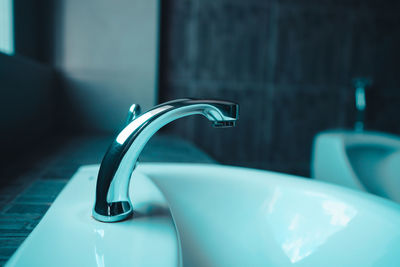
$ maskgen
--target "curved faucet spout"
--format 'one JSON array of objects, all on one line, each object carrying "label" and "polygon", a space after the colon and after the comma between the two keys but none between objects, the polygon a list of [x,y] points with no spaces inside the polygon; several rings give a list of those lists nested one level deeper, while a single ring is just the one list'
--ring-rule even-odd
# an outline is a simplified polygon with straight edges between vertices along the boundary
[{"label": "curved faucet spout", "polygon": [[185,116],[200,114],[212,121],[214,127],[233,127],[238,117],[238,105],[232,102],[213,100],[181,99],[161,104],[130,121],[127,125],[117,136],[108,149],[102,161],[98,175],[96,189],[96,199],[93,211],[93,217],[99,221],[108,222],[114,222],[123,220],[131,215],[133,211],[129,196],[129,184],[132,173],[136,166],[139,155],[147,142],[159,129],[170,122]]}]

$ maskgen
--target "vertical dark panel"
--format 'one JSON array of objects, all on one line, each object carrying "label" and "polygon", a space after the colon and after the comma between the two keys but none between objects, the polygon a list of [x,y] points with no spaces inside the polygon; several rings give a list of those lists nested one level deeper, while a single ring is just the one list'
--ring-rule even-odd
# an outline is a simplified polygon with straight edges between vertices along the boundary
[{"label": "vertical dark panel", "polygon": [[354,107],[354,94],[351,79],[358,76],[366,76],[374,79],[374,87],[367,92],[367,126],[373,129],[400,133],[400,127],[395,119],[398,110],[400,73],[397,65],[400,60],[400,37],[399,16],[395,14],[399,4],[395,1],[386,0],[384,4],[371,1],[347,1],[321,0],[295,1],[289,0],[267,1],[231,1],[227,0],[207,1],[189,1],[169,0],[163,2],[163,12],[161,50],[162,63],[160,73],[160,101],[183,97],[219,98],[237,101],[241,106],[241,116],[237,128],[224,130],[210,129],[206,120],[188,118],[174,124],[167,130],[192,140],[221,162],[300,174],[308,176],[312,139],[317,132],[333,128],[352,128],[355,116]]},{"label": "vertical dark panel", "polygon": [[351,32],[347,30],[351,27],[349,13],[342,9],[329,6],[311,6],[305,5],[294,4],[290,5],[279,5],[276,11],[278,15],[275,22],[278,29],[278,34],[276,44],[277,61],[276,66],[276,74],[274,82],[278,84],[291,84],[300,86],[305,85],[319,85],[323,91],[324,87],[346,83],[349,79],[348,67],[350,62],[349,55],[349,51],[351,39]]},{"label": "vertical dark panel", "polygon": [[44,63],[51,64],[53,57],[53,35],[57,29],[53,29],[54,23],[55,2],[50,0],[40,0],[36,1],[24,0],[13,0],[14,20],[14,30],[15,48],[16,54]]},{"label": "vertical dark panel", "polygon": [[[41,150],[40,145],[45,140],[51,137],[55,118],[53,112],[53,108],[56,104],[54,100],[53,90],[54,82],[53,70],[46,66],[24,58],[19,56],[8,56],[0,53],[0,77],[1,89],[0,105],[1,107],[0,120],[2,126],[0,136],[3,156],[0,165],[0,170],[5,167],[11,162],[16,162],[19,166],[23,166],[24,162],[20,161],[24,155],[36,149]],[[9,178],[7,177],[0,177],[0,183]]]}]

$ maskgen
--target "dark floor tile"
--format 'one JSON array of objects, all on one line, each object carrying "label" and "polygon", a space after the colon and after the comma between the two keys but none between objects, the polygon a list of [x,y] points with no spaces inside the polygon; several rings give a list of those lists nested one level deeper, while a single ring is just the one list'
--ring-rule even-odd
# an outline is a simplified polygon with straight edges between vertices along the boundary
[{"label": "dark floor tile", "polygon": [[55,195],[47,196],[21,196],[17,198],[16,198],[15,202],[18,203],[27,203],[42,204],[47,203],[51,204],[56,199],[57,195],[58,194],[53,194]]},{"label": "dark floor tile", "polygon": [[17,247],[22,244],[22,242],[26,239],[23,237],[15,237],[11,238],[7,237],[0,237],[0,248],[7,247]]},{"label": "dark floor tile", "polygon": [[33,221],[32,221],[28,224],[26,228],[31,231],[39,224],[40,220],[35,220]]},{"label": "dark floor tile", "polygon": [[8,201],[1,201],[0,204],[0,211],[1,213],[6,206],[7,208],[7,204],[10,202]]},{"label": "dark floor tile", "polygon": [[29,234],[39,221],[39,217],[25,216],[8,216],[0,215],[0,238],[2,238],[0,241],[6,242],[8,238],[16,238],[16,239],[25,237],[29,235]]},{"label": "dark floor tile", "polygon": [[26,190],[21,194],[20,199],[23,198],[33,198],[50,197],[50,198],[58,195],[58,194],[64,187],[67,182],[62,180],[51,179],[48,179],[44,180],[39,180],[35,182]]},{"label": "dark floor tile", "polygon": [[7,201],[10,197],[14,197],[19,194],[25,189],[27,185],[19,184],[7,184],[0,187],[0,195],[1,195],[3,199],[7,199]]},{"label": "dark floor tile", "polygon": [[16,251],[17,247],[0,247],[0,257],[9,257]]},{"label": "dark floor tile", "polygon": [[29,226],[30,222],[26,220],[24,221],[20,221],[12,220],[8,221],[0,220],[0,237],[3,238],[21,238],[28,236],[31,231],[31,229],[27,227]]},{"label": "dark floor tile", "polygon": [[32,230],[32,229],[10,230],[4,230],[0,229],[0,237],[17,238],[25,238],[29,235]]},{"label": "dark floor tile", "polygon": [[65,168],[65,166],[59,167],[52,167],[43,173],[42,178],[47,179],[68,179],[72,177],[72,176],[77,170],[81,165],[85,165],[83,164],[73,164],[73,166],[68,167],[70,168]]},{"label": "dark floor tile", "polygon": [[25,227],[30,223],[26,220],[19,220],[11,218],[3,219],[1,217],[0,222],[0,230],[5,230],[3,231],[12,230],[19,230],[27,228]]},{"label": "dark floor tile", "polygon": [[50,204],[12,204],[10,208],[7,211],[6,209],[6,214],[43,214],[47,211],[50,206]]}]

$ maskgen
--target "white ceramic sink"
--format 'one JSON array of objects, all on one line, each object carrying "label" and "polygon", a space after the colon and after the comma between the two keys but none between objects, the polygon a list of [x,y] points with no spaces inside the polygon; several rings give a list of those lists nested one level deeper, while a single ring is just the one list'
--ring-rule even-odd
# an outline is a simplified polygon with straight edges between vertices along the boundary
[{"label": "white ceramic sink", "polygon": [[96,180],[99,166],[82,166],[59,195],[38,225],[8,262],[8,266],[59,266],[87,266],[178,266],[178,246],[174,224],[164,197],[151,181],[140,172],[135,172],[134,186],[130,191],[130,197],[136,204],[136,211],[137,215],[135,219],[116,223],[102,223],[92,218],[92,211],[94,200]]},{"label": "white ceramic sink", "polygon": [[345,186],[350,188],[368,192],[399,202],[400,202],[400,138],[396,136],[377,132],[328,131],[317,135],[314,142],[312,172],[312,176],[317,179]]},{"label": "white ceramic sink", "polygon": [[[83,167],[73,178],[57,199],[41,222],[11,259],[9,266],[206,266],[397,266],[400,261],[400,205],[372,195],[304,178],[265,171],[216,165],[196,164],[139,164],[131,181],[131,194],[134,205],[142,214],[124,222],[112,223],[96,222],[91,216],[97,167]],[[169,215],[168,209],[172,212],[173,221]]]}]

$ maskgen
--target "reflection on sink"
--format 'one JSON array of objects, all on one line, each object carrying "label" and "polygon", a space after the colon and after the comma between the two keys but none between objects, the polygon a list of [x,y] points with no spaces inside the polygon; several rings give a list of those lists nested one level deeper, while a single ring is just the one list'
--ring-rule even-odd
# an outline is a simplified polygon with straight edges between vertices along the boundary
[{"label": "reflection on sink", "polygon": [[[308,192],[302,196],[305,206],[297,207],[290,203],[290,196],[285,200],[275,201],[273,205],[268,204],[266,216],[271,222],[271,226],[276,239],[282,246],[283,251],[293,263],[297,262],[302,260],[311,254],[327,241],[331,236],[345,228],[357,214],[357,209],[352,206],[340,201],[331,198],[323,194]],[[291,212],[291,218],[285,220],[285,214],[287,214],[287,207],[292,207]],[[277,190],[275,193],[276,199],[282,198],[281,191]],[[297,193],[291,191],[291,195]]]},{"label": "reflection on sink", "polygon": [[375,132],[362,132],[331,131],[321,133],[315,137],[313,155],[312,176],[317,179],[334,183],[356,189],[369,192],[395,201],[400,202],[400,138],[387,134]]},{"label": "reflection on sink", "polygon": [[250,266],[355,266],[375,265],[380,266],[393,266],[400,261],[400,229],[398,225],[400,218],[400,206],[393,202],[364,193],[299,177],[259,170],[204,164],[139,164],[133,175],[135,188],[129,187],[137,215],[126,221],[115,223],[101,223],[90,217],[97,167],[86,167],[81,169],[62,192],[42,221],[9,262],[11,266],[37,265],[42,266],[127,266]]},{"label": "reflection on sink", "polygon": [[398,225],[400,218],[400,206],[392,202],[367,194],[332,185],[277,173],[241,168],[214,166],[171,166],[163,166],[163,172],[156,169],[146,170],[146,174],[158,185],[168,201],[180,238],[183,261],[187,266],[248,266],[250,262],[252,266],[289,266],[293,264],[300,266],[361,266],[375,264],[382,266],[393,266],[400,261],[400,229]]},{"label": "reflection on sink", "polygon": [[136,214],[135,219],[113,224],[102,223],[91,217],[92,212],[98,165],[81,167],[57,198],[39,224],[13,256],[8,263],[9,266],[178,266],[178,244],[174,225],[168,207],[163,196],[150,180],[139,172],[135,174],[135,188],[130,188],[130,196],[136,205]]}]

